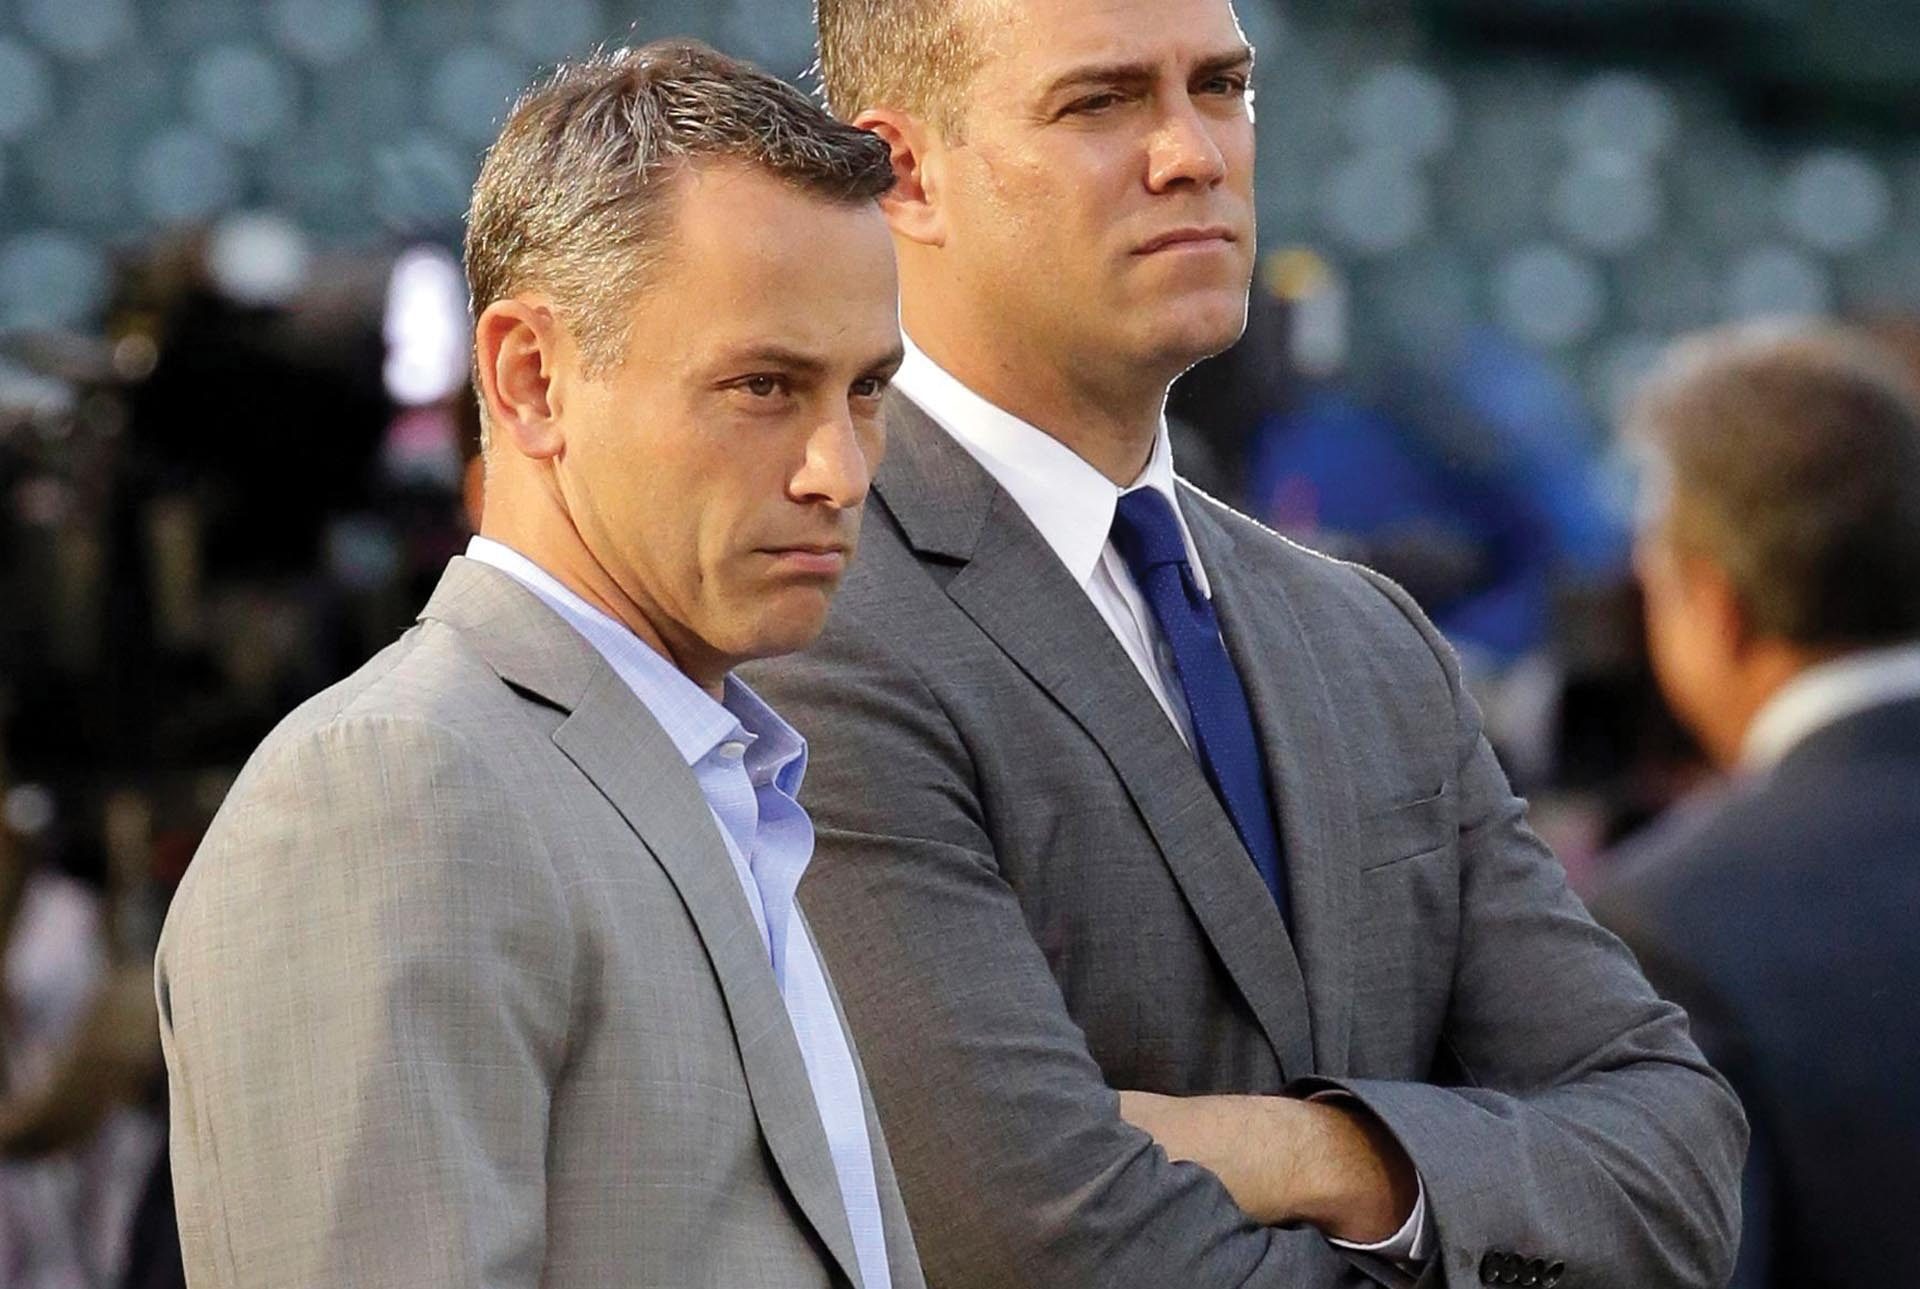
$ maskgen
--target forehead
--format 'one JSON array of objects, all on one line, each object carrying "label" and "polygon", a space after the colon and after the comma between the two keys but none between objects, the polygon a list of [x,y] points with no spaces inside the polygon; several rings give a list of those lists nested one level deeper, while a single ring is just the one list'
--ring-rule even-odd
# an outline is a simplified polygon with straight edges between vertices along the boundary
[{"label": "forehead", "polygon": [[836,203],[750,166],[727,163],[694,166],[674,179],[673,217],[660,270],[640,293],[638,306],[690,340],[701,334],[747,331],[830,342],[867,343],[897,327],[897,288],[891,237],[876,202]]},{"label": "forehead", "polygon": [[999,37],[993,41],[988,66],[1024,79],[1049,76],[1078,63],[1195,62],[1216,56],[1245,40],[1230,0],[1000,0]]}]

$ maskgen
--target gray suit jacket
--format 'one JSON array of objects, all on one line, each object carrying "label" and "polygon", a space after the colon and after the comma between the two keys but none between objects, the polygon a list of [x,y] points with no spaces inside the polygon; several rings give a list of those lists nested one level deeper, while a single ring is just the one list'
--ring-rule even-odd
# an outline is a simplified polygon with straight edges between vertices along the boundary
[{"label": "gray suit jacket", "polygon": [[1397,1134],[1424,1177],[1440,1243],[1428,1283],[1546,1283],[1573,1289],[1716,1286],[1731,1265],[1745,1128],[1738,1105],[1615,939],[1592,923],[1505,783],[1451,652],[1405,595],[1381,577],[1300,549],[1195,492],[1183,498],[1232,654],[1246,682],[1274,783],[1298,936],[1289,933],[1194,758],[1095,609],[1010,498],[918,408],[897,402],[861,555],[816,649],[749,669],[750,678],[813,740],[807,799],[821,836],[804,895],[862,1045],[931,1284],[939,1286],[1328,1286],[1397,1280],[1393,1270],[1337,1253],[1315,1233],[1256,1227],[1205,1169],[1176,1163],[1118,1117],[1114,1087],[1183,1094],[1347,1087]]},{"label": "gray suit jacket", "polygon": [[[158,991],[172,1092],[173,1164],[186,1265],[194,1286],[426,1289],[430,1286],[794,1287],[859,1284],[849,1226],[804,1066],[745,896],[697,782],[663,729],[598,654],[535,597],[497,570],[456,558],[415,628],[351,677],[299,708],[261,746],[230,793],[177,896],[159,948]],[[894,1285],[923,1284],[879,1128],[869,1115]]]}]

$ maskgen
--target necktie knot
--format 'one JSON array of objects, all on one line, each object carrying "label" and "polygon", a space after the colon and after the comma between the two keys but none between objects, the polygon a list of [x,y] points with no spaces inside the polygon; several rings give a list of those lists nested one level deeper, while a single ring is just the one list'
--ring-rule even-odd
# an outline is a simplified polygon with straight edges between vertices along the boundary
[{"label": "necktie knot", "polygon": [[1136,580],[1144,580],[1147,570],[1168,565],[1185,565],[1188,561],[1186,544],[1172,505],[1162,493],[1150,487],[1141,487],[1119,497],[1110,538]]}]

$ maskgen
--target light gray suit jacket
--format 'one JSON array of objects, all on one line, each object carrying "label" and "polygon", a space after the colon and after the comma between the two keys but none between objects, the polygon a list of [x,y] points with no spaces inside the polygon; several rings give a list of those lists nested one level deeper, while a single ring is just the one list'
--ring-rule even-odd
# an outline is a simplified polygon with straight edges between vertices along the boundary
[{"label": "light gray suit jacket", "polygon": [[[663,729],[601,657],[533,595],[493,568],[456,558],[415,628],[360,670],[291,714],[254,755],[223,806],[177,897],[160,944],[158,991],[172,1095],[173,1165],[186,1266],[195,1288],[633,1286],[785,1289],[860,1284],[847,1217],[802,1060],[745,896],[699,785]],[[923,1284],[879,1127],[868,1113],[894,1286]]]},{"label": "light gray suit jacket", "polygon": [[1592,923],[1506,784],[1451,652],[1403,592],[1375,574],[1304,551],[1191,490],[1182,498],[1263,742],[1280,819],[1296,934],[1291,937],[1199,766],[1097,611],[1016,505],[953,440],[905,400],[897,401],[860,557],[814,650],[747,669],[752,682],[807,734],[815,750],[805,794],[821,838],[803,894],[855,1025],[932,1284],[946,1288],[1350,1285],[1398,1279],[1393,1269],[1337,1253],[1315,1233],[1256,1227],[1206,1170],[1177,1164],[1118,1117],[1113,1087],[1183,1094],[1347,1087],[1396,1133],[1424,1177],[1440,1244],[1427,1283],[1545,1283],[1576,1289],[1717,1286],[1731,1265],[1745,1127],[1738,1105],[1617,941]]}]

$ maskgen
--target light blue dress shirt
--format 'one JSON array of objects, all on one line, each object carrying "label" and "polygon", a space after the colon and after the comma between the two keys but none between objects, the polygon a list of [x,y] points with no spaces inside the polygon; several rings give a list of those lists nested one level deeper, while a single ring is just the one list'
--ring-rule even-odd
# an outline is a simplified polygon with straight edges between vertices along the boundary
[{"label": "light blue dress shirt", "polygon": [[508,574],[546,603],[594,647],[655,717],[690,766],[714,815],[764,943],[804,1061],[847,1212],[864,1289],[892,1289],[864,1104],[850,1045],[810,936],[798,922],[794,895],[814,850],[811,820],[796,800],[806,765],[806,742],[742,682],[729,675],[719,702],[626,628],[594,607],[518,552],[490,539],[474,537],[466,556]]}]

